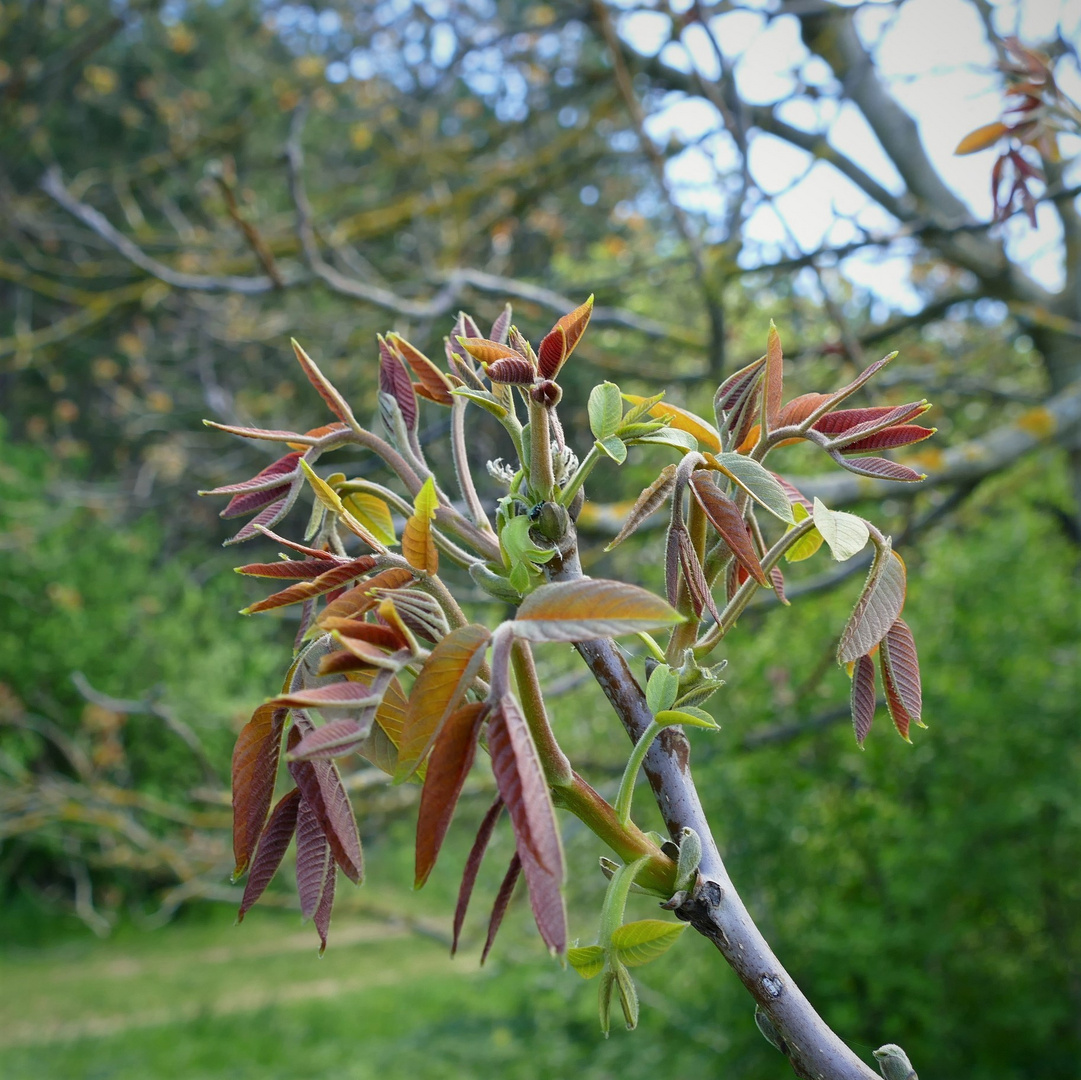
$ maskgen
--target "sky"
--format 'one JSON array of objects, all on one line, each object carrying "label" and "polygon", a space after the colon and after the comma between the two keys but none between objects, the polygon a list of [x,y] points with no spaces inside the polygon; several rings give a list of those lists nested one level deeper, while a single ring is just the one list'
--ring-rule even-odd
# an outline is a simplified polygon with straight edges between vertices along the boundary
[{"label": "sky", "polygon": [[[975,8],[966,0],[908,0],[903,4],[860,3],[856,25],[892,92],[917,121],[928,153],[944,178],[980,219],[989,219],[992,211],[989,180],[995,150],[957,158],[952,150],[969,130],[999,118],[1002,107],[1001,82]],[[749,153],[752,176],[776,199],[751,213],[745,235],[757,245],[755,257],[766,260],[855,239],[858,231],[833,210],[875,233],[893,232],[892,220],[846,179],[823,162],[808,169],[808,157],[771,136],[758,135]],[[803,46],[795,17],[768,19],[750,10],[717,15],[710,23],[744,99],[752,103],[780,102],[797,92],[797,72],[806,84],[830,85],[830,69]],[[735,155],[727,136],[718,132],[719,119],[711,105],[674,96],[649,119],[647,131],[662,145],[673,131],[686,140],[703,140],[669,162],[669,179],[681,203],[720,219],[724,208],[715,178],[730,168]],[[901,180],[854,106],[796,97],[780,106],[780,118],[802,128],[817,129],[828,123],[833,144],[892,190],[901,190]],[[703,28],[691,24],[677,42],[670,42],[667,16],[641,11],[622,16],[619,32],[634,47],[687,71],[693,64],[705,75],[716,75],[716,59]],[[1004,0],[994,5],[997,28],[1030,43],[1047,40],[1061,23],[1064,40],[1081,46],[1081,0]],[[1061,232],[1053,209],[1040,206],[1035,231],[1021,215],[1004,226],[1008,249],[1041,283],[1056,290],[1063,280]],[[848,278],[906,310],[916,310],[922,305],[909,280],[909,262],[905,256],[869,252],[845,259],[841,270]],[[1065,61],[1057,69],[1060,86],[1076,100],[1081,100],[1081,75],[1073,62]],[[1064,154],[1081,156],[1081,138],[1063,138]],[[1070,183],[1081,179],[1081,167],[1076,161]]]}]

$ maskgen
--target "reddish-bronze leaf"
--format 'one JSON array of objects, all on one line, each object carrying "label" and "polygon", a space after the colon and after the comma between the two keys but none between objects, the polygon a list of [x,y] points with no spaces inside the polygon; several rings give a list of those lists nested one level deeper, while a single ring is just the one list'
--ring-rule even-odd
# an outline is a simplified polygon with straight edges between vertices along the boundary
[{"label": "reddish-bronze leaf", "polygon": [[347,560],[323,549],[317,549],[285,538],[265,527],[259,526],[258,531],[263,535],[280,545],[314,559],[327,560],[333,560],[339,563]]},{"label": "reddish-bronze leaf", "polygon": [[887,707],[892,720],[897,731],[906,742],[911,742],[909,734],[912,719],[907,710],[896,686],[891,676],[891,672],[880,649],[880,663],[883,679]]},{"label": "reddish-bronze leaf", "polygon": [[665,577],[667,602],[674,608],[678,601],[678,591],[680,567],[680,538],[687,530],[681,519],[671,525],[666,534],[665,561]]},{"label": "reddish-bronze leaf", "polygon": [[319,956],[323,955],[326,949],[335,891],[337,867],[333,860],[329,860],[321,898],[313,917],[313,922],[320,938]]},{"label": "reddish-bronze leaf", "polygon": [[544,379],[554,379],[568,354],[566,331],[557,324],[555,328],[541,340],[537,353],[539,372]]},{"label": "reddish-bronze leaf", "polygon": [[429,760],[418,813],[415,868],[415,888],[422,887],[434,866],[464,783],[474,760],[478,737],[487,712],[487,705],[482,702],[470,702],[460,707],[449,716],[436,737]]},{"label": "reddish-bronze leaf", "polygon": [[529,890],[535,920],[542,937],[550,949],[561,954],[566,948],[566,920],[561,889],[564,875],[562,845],[547,782],[527,723],[515,699],[509,694],[503,696],[494,709],[488,726],[488,745],[497,786],[510,815]]},{"label": "reddish-bronze leaf", "polygon": [[851,382],[833,393],[829,397],[828,407],[832,408],[840,404],[855,393],[898,355],[894,352],[871,364]]},{"label": "reddish-bronze leaf", "polygon": [[782,406],[783,384],[783,354],[779,334],[771,319],[767,342],[767,348],[764,381],[764,419],[768,431],[775,430],[779,425],[779,418]]},{"label": "reddish-bronze leaf", "polygon": [[264,429],[222,424],[208,420],[203,420],[204,425],[224,432],[248,438],[274,442],[293,443],[300,445],[311,446],[316,444],[320,439],[306,436],[300,433],[277,429]]},{"label": "reddish-bronze leaf", "polygon": [[848,458],[840,451],[831,451],[830,456],[845,469],[856,474],[881,479],[886,479],[902,482],[919,482],[926,479],[926,474],[919,473],[907,466],[884,458],[872,457]]},{"label": "reddish-bronze leaf", "polygon": [[866,737],[871,727],[876,707],[875,678],[874,664],[869,656],[863,655],[855,661],[853,672],[850,702],[853,726],[857,743],[862,749]]},{"label": "reddish-bronze leaf", "polygon": [[238,914],[238,921],[242,921],[246,913],[255,904],[271,881],[280,865],[295,831],[300,801],[300,790],[295,788],[279,799],[260,835],[258,845],[246,884]]},{"label": "reddish-bronze leaf", "polygon": [[282,695],[272,700],[271,704],[291,709],[312,707],[323,709],[363,708],[373,704],[368,688],[360,684],[348,682],[340,682],[319,687],[305,688]]},{"label": "reddish-bronze leaf", "polygon": [[785,404],[780,411],[778,418],[778,427],[784,427],[798,425],[815,411],[820,405],[829,400],[830,395],[818,393],[808,393],[796,397]]},{"label": "reddish-bronze leaf", "polygon": [[232,768],[233,844],[235,859],[234,879],[247,868],[267,817],[274,787],[286,714],[284,709],[265,705],[258,708],[239,734],[233,751]]},{"label": "reddish-bronze leaf", "polygon": [[302,796],[297,819],[296,834],[297,845],[296,880],[303,918],[311,918],[321,903],[327,878],[327,870],[334,865],[329,844],[315,811]]},{"label": "reddish-bronze leaf", "polygon": [[900,615],[904,604],[906,588],[906,572],[904,562],[892,549],[888,538],[883,546],[877,549],[872,566],[860,597],[842,635],[838,655],[840,663],[854,662],[861,656],[868,654],[879,644]]},{"label": "reddish-bronze leaf", "polygon": [[[305,439],[313,438],[322,442],[324,436],[328,435],[335,432],[341,432],[349,430],[349,425],[345,423],[336,421],[311,429],[303,434]],[[303,449],[305,444],[299,443],[297,444],[289,444],[295,449]]]},{"label": "reddish-bronze leaf", "polygon": [[520,352],[509,345],[487,339],[461,336],[457,339],[459,344],[467,353],[486,367],[491,364],[504,359],[511,359],[524,362],[532,369],[527,358]]},{"label": "reddish-bronze leaf", "polygon": [[486,367],[486,372],[493,383],[499,383],[515,385],[530,385],[535,381],[536,373],[531,363],[524,358],[515,356],[494,361]]},{"label": "reddish-bronze leaf", "polygon": [[606,546],[606,551],[610,550],[634,533],[642,522],[662,506],[674,489],[675,483],[676,465],[672,464],[664,467],[657,479],[650,484],[638,497],[617,537]]},{"label": "reddish-bronze leaf", "polygon": [[290,760],[313,760],[328,759],[352,753],[359,747],[369,733],[370,722],[362,725],[352,718],[339,718],[330,721],[304,736],[290,752]]},{"label": "reddish-bronze leaf", "polygon": [[720,386],[714,395],[714,406],[718,421],[718,427],[723,427],[722,414],[729,413],[745,400],[750,389],[759,378],[767,359],[764,355],[729,376]]},{"label": "reddish-bronze leaf", "polygon": [[418,406],[412,382],[404,363],[397,353],[380,335],[378,343],[380,361],[379,368],[379,389],[397,402],[407,429],[415,432],[418,416]]},{"label": "reddish-bronze leaf", "polygon": [[424,758],[449,715],[463,700],[482,664],[490,637],[489,629],[479,624],[468,624],[454,630],[436,645],[421,668],[410,692],[399,745],[399,781],[405,779]]},{"label": "reddish-bronze leaf", "polygon": [[441,405],[450,406],[455,401],[450,391],[453,385],[448,377],[436,367],[434,363],[410,343],[395,333],[390,333],[387,341],[405,361],[418,379],[428,398]]},{"label": "reddish-bronze leaf", "polygon": [[[512,319],[512,309],[510,304],[506,303],[503,309],[494,321],[490,332],[489,339],[501,343],[506,342]],[[480,336],[479,333],[475,335],[466,335],[469,336]],[[462,333],[465,333],[464,328]]]},{"label": "reddish-bronze leaf", "polygon": [[300,469],[298,462],[303,453],[295,452],[284,456],[262,470],[254,477],[247,481],[210,490],[198,491],[202,496],[235,495],[247,492],[261,491],[281,486],[283,482],[292,479]]},{"label": "reddish-bronze leaf", "polygon": [[679,530],[677,534],[679,562],[696,617],[700,617],[704,609],[708,611],[718,623],[720,618],[700,561],[689,534],[686,530]]},{"label": "reddish-bronze leaf", "polygon": [[[590,320],[594,304],[594,298],[591,294],[584,303],[558,320],[555,326],[563,331],[566,341],[566,350],[563,358],[564,362],[573,352],[584,333]],[[554,377],[554,374],[546,377]]]},{"label": "reddish-bronze leaf", "polygon": [[887,633],[881,644],[881,662],[896,695],[906,713],[917,725],[922,726],[922,692],[920,671],[914,638],[910,629],[902,619],[898,619]]},{"label": "reddish-bronze leaf", "polygon": [[519,878],[522,870],[522,862],[517,852],[512,857],[507,871],[496,895],[490,917],[486,939],[481,958],[481,965],[485,962],[492,947]]},{"label": "reddish-bronze leaf", "polygon": [[355,423],[351,409],[342,396],[294,338],[291,342],[296,357],[309,381],[333,413],[344,423],[350,425]]},{"label": "reddish-bronze leaf", "polygon": [[937,429],[924,427],[917,425],[902,425],[885,428],[867,437],[848,444],[842,448],[842,453],[846,455],[902,447],[922,441],[935,434]]},{"label": "reddish-bronze leaf", "polygon": [[516,636],[539,642],[563,641],[572,642],[607,636],[616,636],[667,627],[682,621],[682,617],[661,598],[637,586],[614,580],[584,578],[578,580],[543,584],[528,595],[520,605],[512,626]]},{"label": "reddish-bronze leaf", "polygon": [[690,479],[691,490],[705,514],[738,561],[760,585],[768,587],[770,583],[763,569],[754,545],[750,530],[735,502],[721,493],[708,474],[702,471],[694,471]]},{"label": "reddish-bronze leaf", "polygon": [[776,566],[769,571],[770,584],[779,601],[787,607],[790,602],[786,599],[783,571]]},{"label": "reddish-bronze leaf", "polygon": [[235,568],[235,573],[263,578],[274,578],[292,580],[311,580],[341,564],[341,560],[330,558],[325,559],[281,560],[271,563],[255,563]]},{"label": "reddish-bronze leaf", "polygon": [[504,805],[501,797],[497,797],[486,813],[479,827],[466,861],[455,909],[451,955],[456,953],[464,920],[480,866],[485,852]]},{"label": "reddish-bronze leaf", "polygon": [[320,663],[318,671],[319,676],[346,674],[357,672],[371,672],[374,666],[370,660],[359,658],[352,652],[348,650],[339,650],[325,654]]},{"label": "reddish-bronze leaf", "polygon": [[894,406],[871,406],[858,409],[839,410],[825,414],[812,425],[814,430],[830,435],[837,435],[868,424],[874,424],[896,411]]},{"label": "reddish-bronze leaf", "polygon": [[366,659],[372,655],[369,649],[357,649],[360,643],[388,652],[395,652],[407,646],[407,642],[397,630],[389,626],[373,623],[360,622],[356,620],[345,620],[334,627],[326,627],[337,630],[341,644],[359,657]]},{"label": "reddish-bronze leaf", "polygon": [[[349,879],[359,884],[363,875],[363,866],[360,839],[355,817],[336,764],[331,761],[293,761],[288,763],[288,768],[304,799],[315,813],[337,863]],[[289,748],[294,749],[301,739],[313,730],[312,722],[302,713],[294,713],[294,726],[290,731]]]},{"label": "reddish-bronze leaf", "polygon": [[226,506],[219,513],[220,517],[227,520],[253,513],[286,497],[291,489],[290,483],[281,486],[244,493],[234,496]]},{"label": "reddish-bronze leaf", "polygon": [[851,425],[833,437],[828,444],[830,449],[841,449],[856,441],[870,436],[883,429],[907,422],[918,417],[927,411],[930,406],[925,400],[898,406],[888,410],[880,417]]},{"label": "reddish-bronze leaf", "polygon": [[310,581],[301,581],[242,610],[242,614],[252,614],[305,601],[332,591],[362,575],[371,571],[376,563],[375,557],[365,556],[345,563],[339,563]]},{"label": "reddish-bronze leaf", "polygon": [[378,600],[370,594],[374,589],[393,590],[414,581],[413,575],[406,569],[399,567],[391,567],[365,580],[327,605],[317,621],[321,627],[331,628],[327,623],[333,619],[357,619],[377,606]]},{"label": "reddish-bronze leaf", "polygon": [[297,497],[301,485],[295,482],[290,488],[288,494],[283,498],[267,507],[239,530],[237,534],[225,541],[223,546],[231,546],[245,541],[259,535],[263,528],[269,528],[285,517]]}]

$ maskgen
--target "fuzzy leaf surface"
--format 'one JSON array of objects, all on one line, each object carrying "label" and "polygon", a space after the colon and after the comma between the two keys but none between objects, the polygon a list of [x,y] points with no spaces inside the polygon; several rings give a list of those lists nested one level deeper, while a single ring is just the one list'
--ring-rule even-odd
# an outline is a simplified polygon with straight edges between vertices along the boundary
[{"label": "fuzzy leaf surface", "polygon": [[300,802],[296,830],[297,847],[296,880],[302,915],[306,920],[314,915],[322,899],[329,867],[333,865],[330,847],[314,809],[302,798]]},{"label": "fuzzy leaf surface", "polygon": [[835,561],[844,562],[862,550],[868,542],[870,535],[866,522],[857,516],[843,512],[830,510],[816,497],[814,501],[813,517],[817,531],[829,547]]},{"label": "fuzzy leaf surface", "polygon": [[674,923],[653,919],[646,919],[625,924],[617,928],[612,934],[612,945],[619,960],[628,967],[642,966],[664,955],[679,938],[687,927],[687,923]]},{"label": "fuzzy leaf surface", "polygon": [[456,903],[453,925],[452,956],[456,952],[469,903],[483,857],[499,817],[504,807],[502,798],[498,796],[489,808],[481,822],[466,861]]},{"label": "fuzzy leaf surface", "polygon": [[431,524],[438,506],[438,499],[432,478],[428,477],[414,500],[414,514],[407,520],[402,537],[402,552],[408,562],[417,569],[432,573],[438,571],[438,551],[431,533]]},{"label": "fuzzy leaf surface", "polygon": [[849,663],[868,653],[881,642],[890,628],[900,615],[904,604],[906,588],[906,572],[904,562],[892,549],[888,538],[885,545],[878,549],[862,593],[842,634],[838,655],[840,663]]},{"label": "fuzzy leaf surface", "polygon": [[258,708],[239,734],[233,751],[231,772],[232,776],[233,840],[235,862],[234,879],[247,868],[267,818],[276,778],[286,710],[263,704]]},{"label": "fuzzy leaf surface", "polygon": [[761,564],[748,526],[734,501],[723,495],[705,472],[700,470],[692,473],[690,483],[692,493],[713,526],[738,561],[759,584],[768,587],[769,581]]},{"label": "fuzzy leaf surface", "polygon": [[635,532],[642,522],[663,506],[674,489],[675,483],[676,466],[671,464],[664,467],[659,475],[637,498],[623,526],[615,539],[610,542],[604,550],[609,551]]},{"label": "fuzzy leaf surface", "polygon": [[585,979],[589,980],[600,974],[604,967],[605,955],[603,947],[599,945],[568,948],[567,955],[568,961],[577,973]]},{"label": "fuzzy leaf surface", "polygon": [[548,641],[573,642],[663,628],[683,621],[683,617],[664,600],[637,586],[617,581],[585,578],[580,580],[551,583],[540,586],[523,601],[512,624],[516,636],[539,642]]},{"label": "fuzzy leaf surface", "polygon": [[773,474],[756,460],[734,452],[728,452],[715,455],[707,455],[707,462],[725,475],[756,502],[785,523],[793,523],[791,504],[783,487]]},{"label": "fuzzy leaf surface", "polygon": [[[650,409],[647,414],[657,419],[667,419],[670,427],[683,431],[693,436],[697,443],[706,447],[715,452],[720,452],[721,440],[718,432],[709,422],[689,411],[662,400]],[[623,399],[632,404],[639,404],[647,400],[638,395],[623,394]]]},{"label": "fuzzy leaf surface", "polygon": [[242,614],[253,614],[302,602],[335,590],[358,577],[371,571],[375,565],[375,559],[369,555],[344,563],[338,563],[311,580],[298,582],[242,610]]},{"label": "fuzzy leaf surface", "polygon": [[422,760],[447,719],[463,700],[483,662],[490,635],[489,629],[479,624],[468,624],[452,631],[431,652],[418,674],[410,692],[399,743],[399,767],[396,780],[401,781],[409,775],[417,763]]},{"label": "fuzzy leaf surface", "polygon": [[271,813],[260,835],[258,846],[251,866],[238,913],[238,921],[242,921],[244,916],[262,895],[277,871],[295,832],[300,801],[300,791],[296,787],[280,799]]},{"label": "fuzzy leaf surface", "polygon": [[855,662],[852,679],[850,703],[853,727],[858,746],[863,747],[864,741],[871,728],[876,707],[875,674],[874,662],[867,656],[861,656]]},{"label": "fuzzy leaf surface", "polygon": [[419,888],[425,883],[436,861],[464,783],[474,760],[480,730],[487,713],[487,705],[482,702],[469,702],[452,712],[437,735],[429,761],[418,812],[414,887]]}]

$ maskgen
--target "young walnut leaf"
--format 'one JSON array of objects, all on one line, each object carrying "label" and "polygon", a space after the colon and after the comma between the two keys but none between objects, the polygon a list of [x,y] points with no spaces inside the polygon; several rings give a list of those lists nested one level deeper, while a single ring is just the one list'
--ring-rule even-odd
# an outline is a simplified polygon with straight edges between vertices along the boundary
[{"label": "young walnut leaf", "polygon": [[488,744],[498,789],[510,815],[530,895],[531,904],[538,929],[549,949],[562,955],[566,947],[566,917],[561,889],[564,875],[562,845],[547,782],[527,723],[515,699],[505,694],[494,707],[488,729]]},{"label": "young walnut leaf", "polygon": [[242,614],[248,615],[298,603],[323,595],[336,589],[370,571],[374,568],[376,561],[372,556],[365,556],[348,562],[335,564],[329,569],[311,580],[299,582],[242,610]]},{"label": "young walnut leaf", "polygon": [[409,776],[418,762],[423,759],[447,718],[463,700],[484,661],[491,633],[483,625],[469,624],[454,630],[436,645],[420,670],[410,693],[399,744],[399,769],[395,781],[400,782]]},{"label": "young walnut leaf", "polygon": [[[331,848],[334,859],[349,879],[358,885],[363,878],[363,865],[360,839],[355,817],[337,766],[332,761],[290,761],[288,768],[304,799],[314,812]],[[289,740],[289,749],[294,749],[301,739],[315,729],[310,720],[302,713],[296,713]]]},{"label": "young walnut leaf", "polygon": [[604,382],[594,387],[589,396],[588,403],[588,415],[591,430],[596,439],[602,441],[616,434],[620,427],[623,415],[622,400],[618,386],[610,382]]},{"label": "young walnut leaf", "polygon": [[415,579],[409,571],[401,567],[391,567],[367,579],[329,603],[323,611],[318,620],[320,626],[328,628],[331,620],[338,619],[356,619],[375,608],[379,601],[373,594],[377,590],[391,590],[404,587]]},{"label": "young walnut leaf", "polygon": [[829,547],[834,559],[839,562],[846,561],[864,548],[870,537],[869,529],[865,521],[857,516],[843,512],[830,510],[816,497],[814,501],[813,516],[817,532]]},{"label": "young walnut leaf", "polygon": [[702,471],[694,471],[690,479],[690,486],[695,498],[713,526],[738,561],[760,585],[768,587],[769,581],[758,557],[749,528],[736,504],[720,492],[707,474]]},{"label": "young walnut leaf", "polygon": [[876,707],[874,662],[867,655],[857,658],[853,669],[850,704],[854,731],[858,746],[862,748],[866,737],[871,727]]},{"label": "young walnut leaf", "polygon": [[[342,756],[355,751],[365,739],[370,729],[370,721],[364,725],[349,716],[329,721],[302,738],[289,755],[289,760],[319,760]],[[375,709],[375,696],[373,691],[373,702],[370,708],[373,714]]]},{"label": "young walnut leaf", "polygon": [[491,364],[504,359],[519,361],[527,364],[532,370],[532,366],[524,355],[510,345],[482,338],[460,336],[456,339],[463,350],[486,367]]},{"label": "young walnut leaf", "polygon": [[451,392],[454,384],[449,377],[439,370],[433,362],[406,340],[393,332],[387,335],[388,343],[409,366],[418,380],[421,394],[433,402],[449,407],[454,401]]},{"label": "young walnut leaf", "polygon": [[525,358],[517,356],[499,359],[487,365],[486,372],[492,382],[510,385],[529,386],[535,381],[536,374],[531,363]]},{"label": "young walnut leaf", "polygon": [[301,433],[278,429],[264,429],[233,425],[222,424],[214,421],[203,420],[204,425],[224,432],[242,437],[265,441],[287,443],[308,446],[313,446],[320,442],[320,438],[316,436],[309,436]]},{"label": "young walnut leaf", "polygon": [[838,654],[839,663],[850,663],[867,654],[880,643],[899,616],[904,604],[906,588],[906,571],[902,558],[893,552],[889,538],[877,551],[861,595],[841,637]]},{"label": "young walnut leaf", "polygon": [[235,860],[234,880],[247,868],[267,818],[277,773],[281,742],[287,710],[269,705],[260,706],[238,735],[232,758],[233,845]]},{"label": "young walnut leaf", "polygon": [[738,487],[766,510],[787,524],[793,523],[792,508],[786,491],[777,478],[758,461],[738,453],[726,452],[715,455],[707,453],[705,457],[708,465],[724,474]]},{"label": "young walnut leaf", "polygon": [[[907,737],[908,723],[913,722],[922,727],[922,693],[920,672],[914,639],[910,629],[902,619],[898,619],[887,633],[881,644],[880,657],[889,710],[902,736]],[[902,719],[905,730],[901,731]]]},{"label": "young walnut leaf", "polygon": [[485,962],[493,945],[522,870],[522,861],[520,855],[516,852],[513,856],[495,897],[491,914],[485,943],[481,957],[481,965]]},{"label": "young walnut leaf", "polygon": [[[815,528],[811,528],[787,550],[785,557],[786,561],[792,563],[803,561],[813,556],[820,548],[824,541],[822,534]],[[795,523],[798,524],[811,516],[808,510],[802,503],[793,503],[792,506]],[[789,527],[789,531],[796,527],[794,525]]]},{"label": "young walnut leaf", "polygon": [[502,796],[495,799],[482,820],[467,858],[457,900],[453,923],[452,956],[456,953],[465,917],[482,860],[498,819],[504,807]]},{"label": "young walnut leaf", "polygon": [[[667,419],[670,427],[690,434],[700,444],[715,452],[719,452],[721,448],[720,436],[714,427],[696,414],[662,400],[648,410],[648,415],[658,419]],[[621,394],[624,400],[634,405],[642,403],[647,399],[635,394]]]},{"label": "young walnut leaf", "polygon": [[429,760],[418,814],[415,865],[415,889],[423,886],[435,864],[465,780],[473,763],[480,730],[487,714],[487,704],[480,702],[470,702],[454,711],[439,730]]},{"label": "young walnut leaf", "polygon": [[302,485],[299,481],[294,481],[285,497],[268,506],[244,526],[232,537],[223,542],[223,546],[231,546],[248,540],[260,534],[264,528],[268,529],[283,519],[292,507],[296,500]]},{"label": "young walnut leaf", "polygon": [[281,486],[240,494],[233,497],[224,509],[219,512],[220,517],[227,520],[253,513],[287,496],[291,488],[291,484],[286,484]]},{"label": "young walnut leaf", "polygon": [[333,709],[364,708],[378,703],[378,699],[373,697],[368,687],[347,681],[318,687],[305,688],[281,695],[271,701],[271,705],[292,709],[303,708]]},{"label": "young walnut leaf", "polygon": [[306,920],[314,915],[321,902],[326,882],[328,867],[333,865],[329,844],[316,814],[307,801],[301,798],[297,819],[296,832],[297,845],[296,880],[302,915]]},{"label": "young walnut leaf", "polygon": [[[247,481],[198,492],[200,496],[236,495],[252,492],[258,492],[278,488],[295,477],[299,468],[298,462],[303,452],[293,452],[279,459],[259,472],[256,476]],[[235,516],[227,512],[229,507],[219,515],[224,517]]]},{"label": "young walnut leaf", "polygon": [[299,560],[284,559],[271,563],[254,563],[235,568],[235,573],[247,576],[292,580],[313,580],[321,574],[334,569],[343,562],[335,557],[313,558]]},{"label": "young walnut leaf", "polygon": [[783,384],[783,353],[779,333],[771,319],[767,340],[766,364],[764,377],[763,426],[768,433],[778,428],[782,406]]},{"label": "young walnut leaf", "polygon": [[438,569],[438,553],[431,531],[431,524],[438,506],[438,499],[432,478],[428,477],[414,500],[414,514],[407,520],[402,537],[402,552],[408,562],[417,569],[435,574]]},{"label": "young walnut leaf", "polygon": [[347,402],[306,353],[294,338],[290,340],[296,357],[309,381],[339,420],[351,427],[356,427],[356,421]]},{"label": "young walnut leaf", "polygon": [[605,949],[599,945],[568,948],[567,957],[569,963],[579,975],[588,980],[594,978],[603,971],[605,960]]},{"label": "young walnut leaf", "polygon": [[243,920],[245,915],[262,895],[277,871],[295,832],[301,795],[299,789],[295,788],[279,799],[260,835],[258,845],[245,887],[238,914],[238,922]]},{"label": "young walnut leaf", "polygon": [[538,369],[542,377],[546,379],[553,379],[558,372],[568,354],[566,332],[558,325],[540,341],[537,352]]},{"label": "young walnut leaf", "polygon": [[856,458],[845,457],[843,451],[830,451],[830,456],[846,470],[856,474],[874,478],[914,483],[926,479],[926,474],[919,473],[905,465],[887,459],[874,457]]},{"label": "young walnut leaf", "polygon": [[887,449],[893,449],[914,444],[930,437],[936,433],[938,429],[906,424],[883,429],[869,436],[850,443],[843,448],[842,452],[847,455]]},{"label": "young walnut leaf", "polygon": [[313,916],[313,922],[320,939],[319,956],[325,953],[334,898],[337,869],[336,865],[332,859],[328,860],[322,895],[318,906]]},{"label": "young walnut leaf", "polygon": [[684,620],[665,600],[637,586],[613,580],[586,578],[542,585],[524,599],[511,625],[516,636],[539,642],[550,641],[571,642],[623,635],[667,627]]},{"label": "young walnut leaf", "polygon": [[380,335],[378,339],[379,359],[379,389],[396,402],[408,431],[412,432],[416,430],[418,418],[418,406],[415,392],[408,372],[403,361],[397,351]]},{"label": "young walnut leaf", "polygon": [[687,923],[674,923],[653,919],[647,919],[624,924],[613,932],[611,940],[617,958],[628,967],[642,966],[658,958],[668,951],[687,927]]},{"label": "young walnut leaf", "polygon": [[635,532],[642,522],[659,509],[667,500],[675,486],[676,465],[671,464],[664,467],[657,479],[650,484],[638,497],[618,535],[606,546],[605,551],[609,551]]},{"label": "young walnut leaf", "polygon": [[391,546],[398,543],[390,508],[384,500],[374,495],[363,492],[354,492],[343,496],[342,502],[345,509],[384,545]]}]

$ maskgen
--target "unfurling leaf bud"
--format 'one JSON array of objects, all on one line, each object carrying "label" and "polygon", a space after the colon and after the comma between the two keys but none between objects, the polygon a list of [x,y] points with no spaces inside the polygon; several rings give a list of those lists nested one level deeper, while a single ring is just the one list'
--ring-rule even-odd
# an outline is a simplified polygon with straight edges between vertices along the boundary
[{"label": "unfurling leaf bud", "polygon": [[548,408],[558,405],[562,396],[562,391],[558,384],[550,379],[544,379],[532,387],[530,394],[532,400]]},{"label": "unfurling leaf bud", "polygon": [[529,385],[533,383],[535,378],[535,372],[531,364],[523,357],[504,357],[494,361],[486,366],[486,372],[493,383],[498,383],[520,385]]},{"label": "unfurling leaf bud", "polygon": [[876,1049],[873,1053],[878,1063],[880,1071],[885,1080],[919,1080],[905,1052],[895,1044],[886,1044]]},{"label": "unfurling leaf bud", "polygon": [[557,543],[565,536],[570,527],[570,517],[567,509],[558,503],[550,501],[546,501],[533,508],[530,515],[533,530],[547,540]]},{"label": "unfurling leaf bud", "polygon": [[767,1041],[783,1054],[787,1054],[786,1043],[771,1020],[767,1013],[762,1010],[760,1006],[756,1005],[754,1016],[756,1025]]},{"label": "unfurling leaf bud", "polygon": [[693,888],[702,856],[702,842],[696,831],[685,826],[681,832],[680,842],[677,862],[676,881],[676,890],[688,890]]}]

